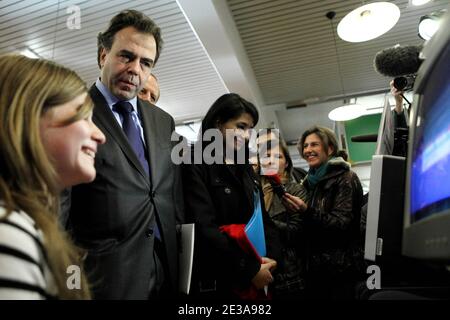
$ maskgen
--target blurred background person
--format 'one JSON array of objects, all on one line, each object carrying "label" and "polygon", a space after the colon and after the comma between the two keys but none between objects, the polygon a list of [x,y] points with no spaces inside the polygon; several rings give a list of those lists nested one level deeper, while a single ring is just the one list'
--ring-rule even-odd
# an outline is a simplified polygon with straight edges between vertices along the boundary
[{"label": "blurred background person", "polygon": [[[307,288],[308,298],[337,299],[354,299],[355,284],[363,277],[363,251],[360,233],[360,213],[363,194],[361,184],[356,174],[350,170],[350,165],[343,158],[338,156],[338,146],[336,138],[333,132],[327,128],[314,126],[303,133],[298,144],[299,153],[307,162],[310,168],[303,184],[308,192],[307,210],[304,215],[304,228],[307,252]],[[296,206],[295,199],[290,199]]]},{"label": "blurred background person", "polygon": [[[262,210],[267,251],[267,258],[260,260],[246,252],[235,239],[220,230],[223,226],[247,224],[252,216],[256,202],[262,203],[262,192],[258,177],[253,170],[247,158],[244,163],[236,163],[233,152],[232,157],[226,157],[226,152],[218,151],[223,157],[223,164],[218,163],[208,164],[204,163],[185,165],[183,172],[183,179],[187,222],[195,222],[196,244],[193,275],[193,294],[205,298],[243,298],[237,292],[253,286],[261,290],[273,281],[272,272],[276,266],[277,251],[280,246],[276,228],[264,209]],[[201,137],[209,130],[218,130],[223,140],[222,146],[238,152],[248,151],[242,148],[248,148],[249,130],[257,124],[259,115],[255,106],[238,95],[232,93],[223,95],[211,106],[202,122]],[[202,144],[199,148],[203,151],[210,144],[201,140],[196,143]],[[229,131],[236,133],[236,139],[226,137]]]},{"label": "blurred background person", "polygon": [[392,116],[391,129],[394,134],[392,155],[406,157],[407,153],[408,145],[407,143],[408,139],[408,127],[409,117],[408,110],[405,109],[403,105],[403,97],[404,91],[397,90],[394,85],[394,79],[390,83],[390,93],[394,96],[395,102],[395,107],[392,112]]},{"label": "blurred background person", "polygon": [[[259,158],[260,172],[266,210],[280,232],[282,256],[274,281],[275,294],[274,298],[285,299],[299,299],[304,298],[305,279],[304,278],[304,269],[302,256],[303,252],[302,248],[303,244],[301,229],[303,225],[302,220],[302,213],[306,208],[305,202],[297,211],[291,211],[291,206],[285,206],[286,202],[282,197],[297,197],[303,201],[307,201],[306,189],[296,180],[293,174],[293,163],[286,144],[280,137],[268,128],[263,134],[258,137],[258,149],[261,153]],[[278,186],[273,186],[273,180],[266,175],[276,174],[278,175],[286,193],[284,196],[280,197],[274,189]]]},{"label": "blurred background person", "polygon": [[143,88],[139,91],[138,96],[141,99],[149,102],[154,105],[158,102],[160,95],[160,90],[158,80],[155,75],[151,73]]},{"label": "blurred background person", "polygon": [[[87,89],[83,81],[72,71],[49,61],[32,59],[17,55],[5,55],[0,58],[0,157],[0,279],[0,299],[89,299],[90,294],[86,279],[82,271],[82,252],[75,247],[60,227],[58,222],[59,194],[62,189],[73,185],[92,181],[96,174],[94,163],[97,146],[105,142],[104,134],[92,123],[92,113],[93,105],[87,94]],[[68,266],[75,266],[81,269],[79,288],[72,290],[68,288]]]},{"label": "blurred background person", "polygon": [[403,104],[403,99],[402,94],[403,96],[404,92],[396,89],[394,85],[394,80],[391,80],[390,85],[390,91],[393,96],[394,96],[395,102],[395,107],[394,111],[395,111],[394,115],[395,115],[394,119],[395,127],[400,127],[407,128],[407,114],[404,109]]}]

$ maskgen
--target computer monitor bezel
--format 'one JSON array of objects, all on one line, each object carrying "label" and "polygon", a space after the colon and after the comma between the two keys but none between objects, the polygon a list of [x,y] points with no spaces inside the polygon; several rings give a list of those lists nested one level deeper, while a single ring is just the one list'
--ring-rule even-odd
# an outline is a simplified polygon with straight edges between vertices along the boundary
[{"label": "computer monitor bezel", "polygon": [[414,90],[414,97],[410,117],[409,140],[405,192],[403,241],[402,242],[402,254],[407,257],[431,260],[450,261],[450,209],[440,214],[430,216],[415,222],[411,223],[410,193],[411,173],[414,142],[416,132],[415,129],[418,119],[418,108],[422,107],[423,99],[422,100],[423,93],[442,52],[450,45],[450,32],[444,27],[450,25],[450,20],[449,11],[447,11],[440,29],[425,45],[422,53],[425,59],[420,68],[417,75]]}]

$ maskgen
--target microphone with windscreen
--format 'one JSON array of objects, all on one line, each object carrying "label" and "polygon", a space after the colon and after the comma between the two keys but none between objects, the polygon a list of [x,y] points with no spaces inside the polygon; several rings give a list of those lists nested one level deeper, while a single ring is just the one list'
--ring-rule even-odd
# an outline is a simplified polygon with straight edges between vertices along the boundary
[{"label": "microphone with windscreen", "polygon": [[420,53],[422,49],[422,46],[404,46],[396,45],[396,46],[384,49],[376,54],[374,60],[374,65],[375,69],[379,74],[393,78],[394,78],[394,87],[400,91],[406,91],[412,89],[414,84],[415,76],[422,62],[420,58]]}]

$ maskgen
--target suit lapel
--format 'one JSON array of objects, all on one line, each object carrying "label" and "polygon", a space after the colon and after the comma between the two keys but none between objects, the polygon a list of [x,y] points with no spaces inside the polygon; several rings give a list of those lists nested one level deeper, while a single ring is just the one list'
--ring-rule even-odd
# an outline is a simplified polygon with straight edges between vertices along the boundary
[{"label": "suit lapel", "polygon": [[124,154],[145,179],[149,183],[150,183],[148,178],[137,156],[132,148],[129,143],[127,138],[110,109],[109,108],[105,99],[98,89],[93,85],[89,92],[95,106],[94,110],[93,117],[100,126],[106,131],[107,131],[120,147]]},{"label": "suit lapel", "polygon": [[141,117],[144,131],[144,135],[146,142],[146,146],[147,156],[149,160],[150,174],[153,187],[156,189],[162,177],[161,175],[162,170],[156,170],[158,161],[159,145],[157,138],[158,126],[159,125],[155,112],[154,107],[150,106],[145,106],[138,98],[138,111]]}]

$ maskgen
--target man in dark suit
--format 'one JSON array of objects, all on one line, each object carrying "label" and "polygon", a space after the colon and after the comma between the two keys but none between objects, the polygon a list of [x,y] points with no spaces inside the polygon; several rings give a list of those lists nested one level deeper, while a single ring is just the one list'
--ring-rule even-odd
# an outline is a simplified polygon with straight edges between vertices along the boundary
[{"label": "man in dark suit", "polygon": [[94,182],[74,187],[71,193],[68,227],[78,245],[88,250],[86,266],[95,299],[143,299],[175,295],[177,288],[177,254],[176,225],[183,217],[182,193],[179,168],[171,162],[171,135],[174,129],[174,122],[171,116],[155,106],[150,107],[147,102],[137,99],[137,95],[147,80],[159,56],[162,44],[160,30],[152,20],[138,11],[128,10],[120,13],[112,19],[107,30],[98,35],[98,60],[102,75],[90,89],[90,95],[95,105],[93,119],[96,124],[105,134],[107,141],[97,152],[96,163],[97,176]]}]

